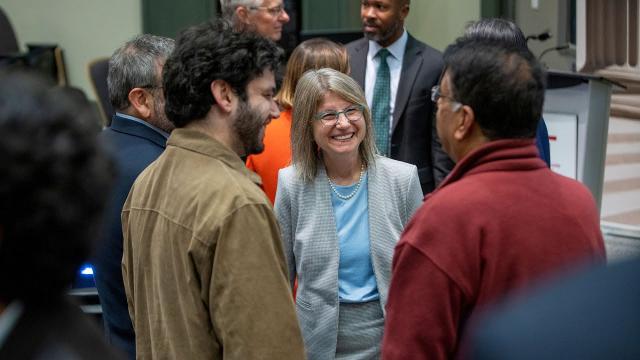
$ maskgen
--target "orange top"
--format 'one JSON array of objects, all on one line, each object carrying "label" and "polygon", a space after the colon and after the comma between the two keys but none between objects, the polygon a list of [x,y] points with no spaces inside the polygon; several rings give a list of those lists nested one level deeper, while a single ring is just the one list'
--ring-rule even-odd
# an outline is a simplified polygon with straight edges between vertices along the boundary
[{"label": "orange top", "polygon": [[288,166],[291,161],[291,145],[290,141],[291,121],[291,109],[280,112],[280,117],[272,120],[267,126],[265,130],[264,143],[264,151],[260,154],[247,156],[246,166],[262,177],[263,189],[273,205],[275,198],[279,170]]}]

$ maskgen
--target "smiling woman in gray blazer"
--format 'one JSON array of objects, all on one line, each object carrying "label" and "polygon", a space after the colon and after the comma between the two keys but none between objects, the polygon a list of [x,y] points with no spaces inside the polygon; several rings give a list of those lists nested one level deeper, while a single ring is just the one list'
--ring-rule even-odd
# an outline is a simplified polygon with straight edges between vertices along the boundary
[{"label": "smiling woman in gray blazer", "polygon": [[416,166],[375,155],[371,116],[363,92],[357,83],[346,75],[329,69],[307,71],[298,82],[294,98],[292,129],[292,165],[279,172],[275,209],[281,227],[290,280],[298,279],[296,306],[309,360],[338,358],[361,359],[379,358],[384,320],[384,307],[386,303],[394,247],[405,225],[423,200]]}]

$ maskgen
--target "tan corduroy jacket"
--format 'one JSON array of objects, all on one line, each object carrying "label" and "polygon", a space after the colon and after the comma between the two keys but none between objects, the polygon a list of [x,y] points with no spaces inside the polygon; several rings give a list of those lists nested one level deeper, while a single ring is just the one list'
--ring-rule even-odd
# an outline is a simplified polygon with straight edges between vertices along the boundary
[{"label": "tan corduroy jacket", "polygon": [[279,230],[270,203],[257,185],[259,177],[245,168],[240,158],[228,148],[203,133],[194,130],[176,129],[169,138],[166,149],[160,157],[142,172],[134,184],[123,208],[122,219],[124,238],[122,268],[130,315],[135,329],[137,358],[206,359],[304,359],[304,350],[287,276]]}]

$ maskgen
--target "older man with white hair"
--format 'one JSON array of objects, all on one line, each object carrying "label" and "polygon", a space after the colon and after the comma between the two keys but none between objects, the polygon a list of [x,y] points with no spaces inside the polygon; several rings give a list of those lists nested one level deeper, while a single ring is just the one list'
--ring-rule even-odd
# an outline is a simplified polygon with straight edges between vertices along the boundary
[{"label": "older man with white hair", "polygon": [[231,21],[234,27],[239,30],[253,31],[276,42],[281,39],[283,25],[289,22],[289,16],[286,11],[282,0],[220,0],[223,17]]}]

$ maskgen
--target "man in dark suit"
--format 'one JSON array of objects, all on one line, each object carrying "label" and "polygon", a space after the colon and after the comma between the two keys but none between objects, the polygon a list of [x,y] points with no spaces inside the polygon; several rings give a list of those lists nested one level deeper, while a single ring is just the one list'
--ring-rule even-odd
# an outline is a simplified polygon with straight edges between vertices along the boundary
[{"label": "man in dark suit", "polygon": [[640,359],[640,258],[604,267],[600,267],[554,282],[519,300],[514,299],[493,312],[486,314],[484,322],[480,321],[473,337],[471,358],[496,360],[505,359],[523,360],[532,359]]},{"label": "man in dark suit", "polygon": [[104,341],[99,327],[65,294],[77,270],[89,253],[113,177],[113,167],[106,154],[97,144],[93,124],[98,123],[86,99],[61,88],[53,88],[43,80],[22,74],[0,75],[0,151],[2,155],[0,164],[0,359],[117,359],[120,355]]},{"label": "man in dark suit", "polygon": [[430,98],[431,88],[438,83],[443,64],[441,53],[411,36],[404,28],[404,21],[409,12],[410,0],[362,0],[361,5],[361,15],[365,37],[347,45],[351,67],[351,75],[363,88],[371,108],[376,134],[376,142],[379,152],[392,158],[417,165],[422,189],[425,194],[432,191],[453,167],[453,163],[442,149],[434,128],[433,116],[434,108]]},{"label": "man in dark suit", "polygon": [[135,340],[133,328],[129,316],[121,269],[123,236],[120,216],[123,204],[133,183],[141,171],[145,168],[163,152],[169,133],[174,127],[164,114],[164,100],[161,83],[161,71],[165,61],[173,49],[175,42],[171,39],[150,35],[140,35],[125,44],[114,52],[109,62],[108,85],[110,100],[116,112],[110,126],[101,132],[100,137],[110,151],[117,165],[118,177],[107,208],[102,240],[93,260],[96,285],[102,306],[106,336],[109,342],[126,352],[131,358],[135,358]]}]

